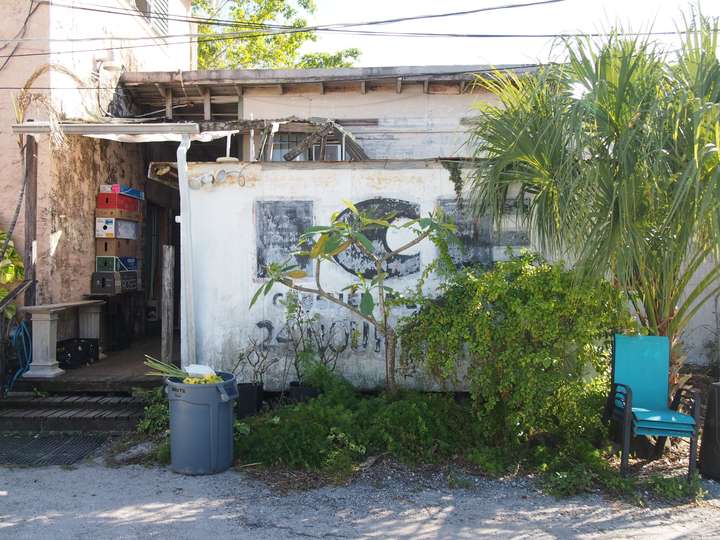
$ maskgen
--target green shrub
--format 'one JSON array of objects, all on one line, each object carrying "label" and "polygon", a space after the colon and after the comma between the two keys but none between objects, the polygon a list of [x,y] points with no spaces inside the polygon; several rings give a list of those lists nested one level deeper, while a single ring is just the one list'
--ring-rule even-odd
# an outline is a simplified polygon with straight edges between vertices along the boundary
[{"label": "green shrub", "polygon": [[509,452],[507,448],[497,447],[479,446],[472,449],[467,453],[466,458],[470,463],[478,467],[486,474],[493,476],[499,476],[506,472],[510,467],[518,462],[518,456],[512,452]]},{"label": "green shrub", "polygon": [[354,411],[341,404],[333,403],[324,396],[303,403],[287,406],[257,417],[246,420],[248,429],[246,434],[241,434],[236,437],[236,453],[243,462],[259,462],[265,465],[279,465],[288,467],[330,471],[347,470],[350,464],[364,455],[365,449],[361,431],[356,427]]},{"label": "green shrub", "polygon": [[402,361],[425,367],[441,381],[455,381],[466,368],[465,379],[469,385],[479,421],[485,428],[486,443],[490,445],[519,444],[546,433],[562,441],[598,435],[602,396],[606,389],[597,381],[608,375],[611,331],[628,327],[630,320],[621,293],[605,282],[577,285],[577,276],[559,264],[548,264],[530,253],[506,262],[500,262],[488,272],[470,269],[457,272],[445,285],[439,298],[423,301],[417,314],[406,319],[401,326]]},{"label": "green shrub", "polygon": [[341,474],[349,472],[355,464],[372,454],[387,453],[408,464],[433,463],[463,454],[477,442],[476,421],[470,406],[457,403],[452,397],[444,394],[430,394],[408,393],[395,396],[361,397],[349,384],[332,373],[323,372],[324,394],[307,402],[283,407],[246,421],[246,432],[236,434],[236,454],[242,462],[255,462]]},{"label": "green shrub", "polygon": [[137,431],[141,434],[153,437],[165,434],[169,428],[169,403],[165,395],[163,386],[153,390],[140,392],[139,394],[146,402],[144,409],[144,414],[137,427]]},{"label": "green shrub", "polygon": [[677,477],[670,477],[652,476],[640,482],[640,487],[645,490],[649,491],[654,497],[665,501],[674,502],[697,502],[703,499],[707,493],[700,483],[699,475],[695,474],[689,482],[685,475]]},{"label": "green shrub", "polygon": [[404,396],[400,399],[386,402],[376,417],[372,425],[373,437],[383,449],[406,463],[433,463],[462,454],[477,443],[477,423],[469,407],[460,405],[450,396],[443,394],[423,394],[413,393]]}]

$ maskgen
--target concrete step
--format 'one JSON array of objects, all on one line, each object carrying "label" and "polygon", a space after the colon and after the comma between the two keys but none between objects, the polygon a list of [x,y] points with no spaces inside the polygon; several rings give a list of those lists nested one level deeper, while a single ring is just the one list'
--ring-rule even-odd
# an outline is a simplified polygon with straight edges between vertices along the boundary
[{"label": "concrete step", "polygon": [[72,395],[38,396],[22,394],[10,396],[0,402],[0,431],[28,431],[43,432],[50,431],[73,432],[124,432],[134,430],[143,415],[144,402],[138,398],[110,396],[82,396]]},{"label": "concrete step", "polygon": [[142,409],[144,405],[143,400],[134,397],[116,396],[96,396],[61,394],[61,395],[40,396],[30,393],[11,393],[8,397],[0,402],[0,410],[12,408],[36,409],[57,408],[87,408],[102,409],[135,408]]}]

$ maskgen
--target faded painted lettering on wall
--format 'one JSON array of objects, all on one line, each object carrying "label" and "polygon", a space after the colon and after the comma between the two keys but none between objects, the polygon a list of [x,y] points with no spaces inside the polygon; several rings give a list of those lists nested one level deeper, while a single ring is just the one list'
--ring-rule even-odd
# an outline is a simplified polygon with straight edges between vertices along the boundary
[{"label": "faded painted lettering on wall", "polygon": [[[451,247],[451,256],[457,265],[480,264],[487,266],[507,256],[507,247],[528,246],[528,237],[508,220],[509,228],[501,234],[495,233],[487,220],[471,220],[459,209],[454,196],[454,187],[442,165],[433,161],[357,165],[345,162],[317,165],[310,163],[241,164],[243,181],[227,181],[218,186],[209,182],[191,190],[193,256],[196,311],[197,356],[212,366],[228,368],[236,363],[239,352],[253,339],[280,360],[277,371],[265,375],[268,388],[279,388],[293,374],[287,360],[292,358],[293,324],[288,318],[288,289],[279,284],[250,310],[250,298],[265,280],[267,264],[291,261],[310,275],[297,283],[314,286],[314,262],[297,255],[299,238],[308,227],[327,223],[332,213],[339,212],[342,219],[355,219],[341,201],[348,198],[361,212],[378,217],[388,217],[395,225],[423,217],[439,207],[457,223],[460,245]],[[333,302],[304,293],[298,298],[309,321],[305,337],[313,341],[318,354],[359,387],[371,388],[384,384],[384,340],[375,328]],[[335,264],[323,263],[322,287],[357,306],[359,299],[343,289],[358,277],[371,278],[376,270],[367,255],[351,248],[337,256]],[[400,291],[413,287],[425,266],[437,257],[436,246],[427,240],[387,261],[388,285]],[[376,253],[385,255],[409,241],[410,230],[403,228],[377,228],[367,235]],[[190,165],[190,176],[214,175],[221,167],[212,163],[194,163]],[[437,276],[430,276],[424,287],[429,295],[438,286]],[[413,312],[415,306],[405,306],[393,312],[398,318]]]}]

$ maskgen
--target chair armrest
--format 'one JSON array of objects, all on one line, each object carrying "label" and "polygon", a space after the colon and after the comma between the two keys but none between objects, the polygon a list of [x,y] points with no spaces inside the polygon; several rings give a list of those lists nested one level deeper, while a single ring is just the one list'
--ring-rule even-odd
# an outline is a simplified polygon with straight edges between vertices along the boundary
[{"label": "chair armrest", "polygon": [[606,405],[604,416],[605,421],[609,420],[618,401],[621,402],[624,412],[625,418],[629,418],[632,414],[632,390],[630,386],[620,383],[612,383],[611,388]]},{"label": "chair armrest", "polygon": [[701,395],[699,390],[685,386],[676,390],[669,408],[672,410],[678,411],[681,405],[684,405],[695,420],[697,425],[699,421],[701,402]]}]

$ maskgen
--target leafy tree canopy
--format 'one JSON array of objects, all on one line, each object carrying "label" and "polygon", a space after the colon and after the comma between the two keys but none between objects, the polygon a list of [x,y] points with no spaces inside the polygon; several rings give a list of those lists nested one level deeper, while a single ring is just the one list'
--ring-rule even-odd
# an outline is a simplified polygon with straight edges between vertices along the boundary
[{"label": "leafy tree canopy", "polygon": [[307,27],[307,17],[316,11],[315,0],[230,0],[220,4],[220,10],[209,0],[193,0],[193,12],[196,17],[211,18],[236,21],[237,25],[202,24],[198,25],[198,33],[208,37],[200,37],[198,44],[198,65],[200,69],[244,68],[320,68],[349,67],[360,57],[360,51],[354,47],[332,53],[311,53],[300,55],[300,49],[305,43],[317,40],[315,32],[299,32],[269,34],[267,25],[295,28]]},{"label": "leafy tree canopy", "polygon": [[333,53],[327,53],[325,52],[304,54],[297,63],[295,67],[304,69],[319,68],[336,68],[351,67],[359,58],[361,54],[360,50],[356,48],[349,48]]}]

